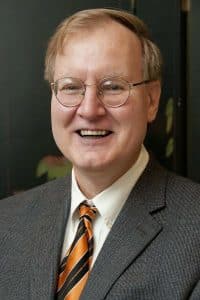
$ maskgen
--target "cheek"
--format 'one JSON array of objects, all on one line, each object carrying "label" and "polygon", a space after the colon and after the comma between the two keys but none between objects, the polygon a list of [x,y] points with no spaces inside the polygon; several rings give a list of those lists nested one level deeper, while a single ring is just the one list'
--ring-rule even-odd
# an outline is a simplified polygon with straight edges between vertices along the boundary
[{"label": "cheek", "polygon": [[62,114],[60,112],[57,108],[57,107],[52,100],[51,107],[51,119],[52,129],[53,129],[60,123],[62,118],[61,119]]},{"label": "cheek", "polygon": [[126,143],[127,151],[129,147],[133,147],[138,145],[142,143],[146,134],[148,118],[148,114],[147,109],[145,106],[141,105],[132,105],[123,114],[123,110],[121,113],[121,127],[123,130],[121,131],[123,143]]},{"label": "cheek", "polygon": [[134,130],[134,128],[143,127],[145,127],[148,121],[148,109],[146,101],[144,99],[140,98],[141,99],[131,99],[131,100],[126,107],[121,107],[122,109],[119,114],[119,118],[121,119],[121,124],[130,129]]},{"label": "cheek", "polygon": [[52,99],[51,104],[51,126],[54,139],[58,146],[59,148],[59,141],[61,133],[61,130],[60,130],[62,122],[61,121],[62,118],[61,117],[62,114],[59,111],[56,104],[55,103],[54,99]]},{"label": "cheek", "polygon": [[67,127],[72,121],[72,120],[74,113],[74,107],[73,109],[71,108],[64,107],[60,104],[58,102],[54,97],[52,97],[51,106],[51,117],[52,129],[59,127],[59,128],[63,127]]}]

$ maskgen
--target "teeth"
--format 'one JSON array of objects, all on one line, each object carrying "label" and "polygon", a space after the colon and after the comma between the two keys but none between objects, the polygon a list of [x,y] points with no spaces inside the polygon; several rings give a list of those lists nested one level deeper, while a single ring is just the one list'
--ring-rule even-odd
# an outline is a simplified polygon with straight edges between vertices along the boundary
[{"label": "teeth", "polygon": [[109,133],[107,132],[109,131],[103,130],[80,130],[81,137],[82,136],[103,136]]}]

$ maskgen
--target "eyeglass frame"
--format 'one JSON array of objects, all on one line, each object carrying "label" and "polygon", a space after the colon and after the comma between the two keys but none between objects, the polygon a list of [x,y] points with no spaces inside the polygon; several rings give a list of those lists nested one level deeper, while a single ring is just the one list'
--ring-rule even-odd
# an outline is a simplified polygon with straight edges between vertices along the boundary
[{"label": "eyeglass frame", "polygon": [[[146,80],[140,81],[136,83],[128,82],[125,78],[121,77],[113,76],[109,77],[105,77],[101,79],[96,83],[92,84],[86,84],[80,79],[75,77],[65,76],[63,77],[58,79],[54,82],[50,83],[51,87],[58,102],[64,107],[78,107],[82,102],[85,96],[86,88],[86,87],[91,86],[97,86],[97,91],[98,89],[98,85],[105,80],[119,79],[127,83],[129,88],[127,97],[124,101],[123,103],[114,106],[105,104],[102,100],[98,95],[98,93],[97,92],[97,97],[99,100],[104,106],[104,107],[108,107],[115,108],[120,107],[126,103],[130,95],[130,93],[131,89],[137,86],[139,86],[143,84],[146,84],[152,81],[153,80]],[[80,103],[72,105],[64,105],[58,98],[56,92],[56,86],[59,80],[66,79],[64,78],[69,78],[77,80],[81,83],[84,88],[84,92],[83,97],[80,102]],[[103,96],[104,98],[104,95]]]}]

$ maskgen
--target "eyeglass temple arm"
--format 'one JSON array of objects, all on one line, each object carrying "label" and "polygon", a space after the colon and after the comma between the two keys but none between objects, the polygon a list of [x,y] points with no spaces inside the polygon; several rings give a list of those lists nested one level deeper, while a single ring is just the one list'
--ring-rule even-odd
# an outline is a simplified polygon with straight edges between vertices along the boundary
[{"label": "eyeglass temple arm", "polygon": [[145,84],[150,82],[150,80],[143,80],[145,81],[141,81],[137,83],[129,83],[131,87],[134,87],[140,85]]}]

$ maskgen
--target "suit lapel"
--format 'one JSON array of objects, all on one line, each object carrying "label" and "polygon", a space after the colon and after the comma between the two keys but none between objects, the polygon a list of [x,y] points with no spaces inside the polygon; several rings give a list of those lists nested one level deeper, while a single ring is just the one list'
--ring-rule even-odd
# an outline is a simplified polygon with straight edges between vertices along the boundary
[{"label": "suit lapel", "polygon": [[37,229],[34,229],[32,239],[33,255],[31,255],[31,259],[30,268],[31,268],[30,289],[31,299],[54,299],[57,280],[57,272],[60,261],[60,256],[67,218],[70,209],[71,195],[70,180],[65,178],[50,184],[43,194],[45,198],[41,199],[42,203],[40,203],[40,214],[44,215],[38,219]]},{"label": "suit lapel", "polygon": [[82,295],[81,300],[92,299],[104,299],[111,287],[117,279],[128,266],[134,262],[140,254],[156,237],[162,229],[162,228],[154,219],[151,214],[161,209],[165,206],[165,198],[164,198],[166,182],[166,177],[163,171],[150,162],[144,173],[132,191],[123,208],[112,228],[95,263],[86,287]]}]

